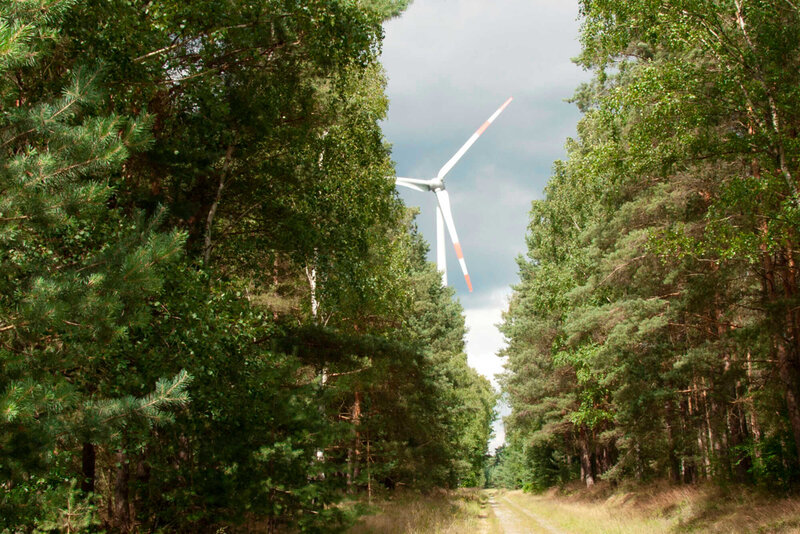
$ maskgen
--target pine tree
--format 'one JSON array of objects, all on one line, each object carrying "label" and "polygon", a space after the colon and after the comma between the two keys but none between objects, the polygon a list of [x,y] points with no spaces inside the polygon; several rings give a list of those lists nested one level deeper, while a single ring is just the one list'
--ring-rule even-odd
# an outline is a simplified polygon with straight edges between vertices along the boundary
[{"label": "pine tree", "polygon": [[3,486],[1,525],[7,528],[34,524],[42,511],[41,506],[62,493],[65,478],[86,482],[71,458],[104,439],[130,418],[142,418],[155,425],[162,422],[170,407],[185,404],[188,375],[180,373],[169,381],[160,380],[151,394],[141,398],[95,396],[104,347],[125,338],[129,329],[146,320],[147,298],[161,287],[158,266],[179,255],[184,240],[181,232],[159,233],[159,218],[128,217],[113,207],[114,177],[131,152],[147,144],[148,119],[95,113],[101,94],[98,81],[104,73],[98,65],[87,65],[50,84],[52,89],[26,87],[59,40],[58,22],[72,6],[69,2],[8,2],[2,5],[2,126],[2,165],[0,169],[0,337],[0,413]]},{"label": "pine tree", "polygon": [[514,412],[509,421],[539,479],[547,479],[546,466],[533,467],[547,448],[557,448],[562,465],[580,460],[583,476],[598,474],[609,479],[663,477],[690,482],[701,478],[758,482],[785,487],[798,468],[796,343],[796,217],[796,126],[797,71],[785,65],[797,63],[798,12],[793,6],[780,2],[714,4],[699,2],[599,2],[583,1],[582,64],[595,70],[594,82],[579,89],[575,99],[584,113],[577,140],[569,143],[569,160],[557,166],[545,199],[532,208],[528,260],[521,262],[521,279],[503,328],[510,339],[507,387]]}]

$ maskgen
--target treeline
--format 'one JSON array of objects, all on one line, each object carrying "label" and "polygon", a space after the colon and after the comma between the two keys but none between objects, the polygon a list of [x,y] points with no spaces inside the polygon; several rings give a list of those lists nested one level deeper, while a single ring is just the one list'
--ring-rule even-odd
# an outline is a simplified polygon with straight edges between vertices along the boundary
[{"label": "treeline", "polygon": [[736,481],[780,489],[795,488],[800,477],[800,300],[798,294],[800,175],[800,9],[788,0],[706,2],[702,1],[582,0],[581,65],[595,73],[591,82],[579,88],[573,100],[583,112],[576,139],[568,140],[568,159],[557,163],[544,200],[533,202],[527,238],[528,254],[519,260],[520,277],[502,327],[509,341],[504,389],[514,413],[507,419],[508,445],[499,453],[493,475],[499,483],[538,489],[578,479],[585,481],[667,478],[677,482]]},{"label": "treeline", "polygon": [[465,364],[463,311],[425,257],[427,249],[394,189],[392,163],[378,123],[386,115],[385,81],[378,61],[384,20],[403,11],[405,1],[163,0],[13,0],[0,2],[0,512],[1,532],[194,532],[273,531],[287,526],[308,531],[335,530],[347,523],[348,508],[337,504],[345,495],[402,485],[416,488],[481,484],[494,402],[491,385]]}]

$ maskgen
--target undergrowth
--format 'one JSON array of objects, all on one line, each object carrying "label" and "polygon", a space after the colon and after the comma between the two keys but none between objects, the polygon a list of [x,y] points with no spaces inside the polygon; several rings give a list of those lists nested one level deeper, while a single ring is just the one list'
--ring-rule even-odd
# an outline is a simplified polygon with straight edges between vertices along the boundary
[{"label": "undergrowth", "polygon": [[348,533],[353,534],[391,533],[406,534],[461,534],[466,532],[491,534],[502,532],[497,526],[485,493],[476,489],[462,489],[454,491],[436,490],[425,494],[409,491],[398,491],[387,494],[373,501],[369,514],[364,516]]},{"label": "undergrowth", "polygon": [[744,486],[690,485],[674,485],[664,482],[645,485],[631,485],[616,487],[601,483],[590,489],[573,486],[550,490],[539,495],[531,495],[511,491],[505,495],[516,504],[546,519],[566,531],[592,533],[672,533],[695,532],[728,533],[784,533],[800,531],[800,497],[782,497]]}]

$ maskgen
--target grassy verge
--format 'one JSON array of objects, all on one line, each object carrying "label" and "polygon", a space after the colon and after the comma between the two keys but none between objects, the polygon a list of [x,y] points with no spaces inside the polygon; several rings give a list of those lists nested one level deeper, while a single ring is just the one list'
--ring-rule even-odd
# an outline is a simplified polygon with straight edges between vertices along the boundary
[{"label": "grassy verge", "polygon": [[779,533],[800,532],[800,498],[781,498],[757,492],[747,488],[721,488],[713,486],[673,486],[666,484],[656,484],[649,486],[623,489],[613,489],[603,484],[590,491],[574,487],[539,495],[531,495],[520,492],[500,492],[498,496],[507,499],[512,505],[543,519],[564,532],[616,534],[705,532],[716,533]]},{"label": "grassy verge", "polygon": [[437,490],[426,495],[408,491],[397,491],[373,503],[372,513],[361,518],[355,526],[348,530],[348,534],[390,533],[405,534],[454,534],[458,533],[497,534],[503,533],[488,503],[488,498],[484,492],[474,489],[462,489],[454,491]]}]

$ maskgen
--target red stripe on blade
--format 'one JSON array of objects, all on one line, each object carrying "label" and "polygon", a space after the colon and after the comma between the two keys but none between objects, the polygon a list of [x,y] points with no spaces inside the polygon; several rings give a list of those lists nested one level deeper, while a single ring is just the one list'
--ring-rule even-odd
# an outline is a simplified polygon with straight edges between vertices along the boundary
[{"label": "red stripe on blade", "polygon": [[454,243],[454,246],[457,256],[458,259],[463,259],[463,253],[461,247],[459,243]]},{"label": "red stripe on blade", "polygon": [[470,277],[467,273],[465,276],[465,278],[466,282],[469,289],[469,292],[472,292],[473,290],[471,282]]}]

